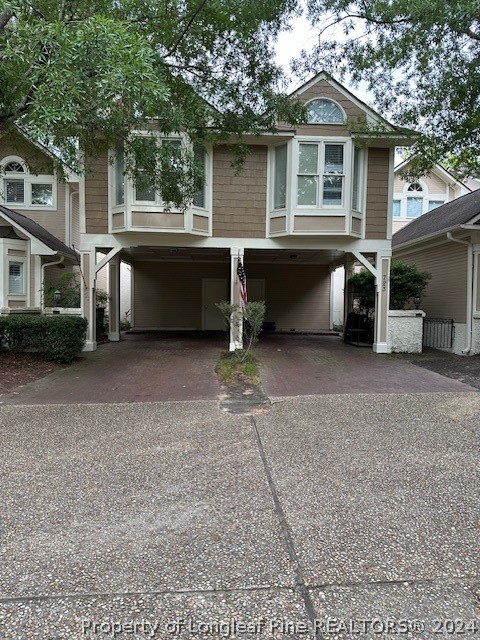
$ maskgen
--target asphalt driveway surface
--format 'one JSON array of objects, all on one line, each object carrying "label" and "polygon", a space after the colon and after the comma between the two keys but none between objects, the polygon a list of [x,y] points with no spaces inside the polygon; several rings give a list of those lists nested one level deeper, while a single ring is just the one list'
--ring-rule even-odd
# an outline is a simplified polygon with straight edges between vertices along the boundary
[{"label": "asphalt driveway surface", "polygon": [[476,393],[350,394],[277,399],[271,410],[251,416],[230,415],[219,410],[217,401],[0,407],[2,454],[0,493],[0,638],[55,640],[90,638],[312,638],[316,627],[324,638],[394,638],[478,637],[480,632],[479,478],[478,443],[480,396]]}]

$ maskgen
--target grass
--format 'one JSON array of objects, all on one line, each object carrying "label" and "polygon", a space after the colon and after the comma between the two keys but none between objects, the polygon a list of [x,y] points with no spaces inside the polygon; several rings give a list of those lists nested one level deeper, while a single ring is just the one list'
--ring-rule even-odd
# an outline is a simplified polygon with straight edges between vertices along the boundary
[{"label": "grass", "polygon": [[215,369],[221,382],[229,382],[233,381],[237,378],[242,378],[255,385],[260,384],[260,377],[258,367],[258,363],[255,357],[250,353],[246,355],[241,352],[223,352]]}]

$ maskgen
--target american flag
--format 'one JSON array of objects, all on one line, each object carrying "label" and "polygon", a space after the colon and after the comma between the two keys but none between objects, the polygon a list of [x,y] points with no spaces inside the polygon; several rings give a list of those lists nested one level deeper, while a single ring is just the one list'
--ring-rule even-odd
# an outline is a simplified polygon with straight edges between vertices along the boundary
[{"label": "american flag", "polygon": [[237,272],[241,302],[241,307],[245,307],[247,300],[247,293],[246,274],[242,263],[240,257],[238,260]]}]

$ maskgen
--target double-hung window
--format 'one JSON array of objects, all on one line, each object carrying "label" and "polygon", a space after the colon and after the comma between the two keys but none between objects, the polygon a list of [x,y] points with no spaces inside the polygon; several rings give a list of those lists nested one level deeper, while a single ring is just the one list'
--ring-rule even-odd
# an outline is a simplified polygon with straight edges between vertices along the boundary
[{"label": "double-hung window", "polygon": [[321,208],[340,207],[344,206],[345,172],[345,144],[341,143],[319,142],[320,143],[302,142],[299,146],[297,184],[297,205],[301,207]]},{"label": "double-hung window", "polygon": [[8,289],[10,294],[24,294],[24,262],[9,262],[9,284]]}]

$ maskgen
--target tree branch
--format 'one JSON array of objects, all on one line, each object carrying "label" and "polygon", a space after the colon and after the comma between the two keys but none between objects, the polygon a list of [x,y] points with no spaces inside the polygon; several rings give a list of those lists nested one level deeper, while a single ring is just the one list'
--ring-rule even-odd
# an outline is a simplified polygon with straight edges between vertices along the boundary
[{"label": "tree branch", "polygon": [[197,7],[190,18],[177,39],[171,49],[167,52],[166,57],[173,55],[176,51],[181,41],[184,37],[193,23],[195,19],[202,10],[205,5],[207,0],[202,0]]}]

